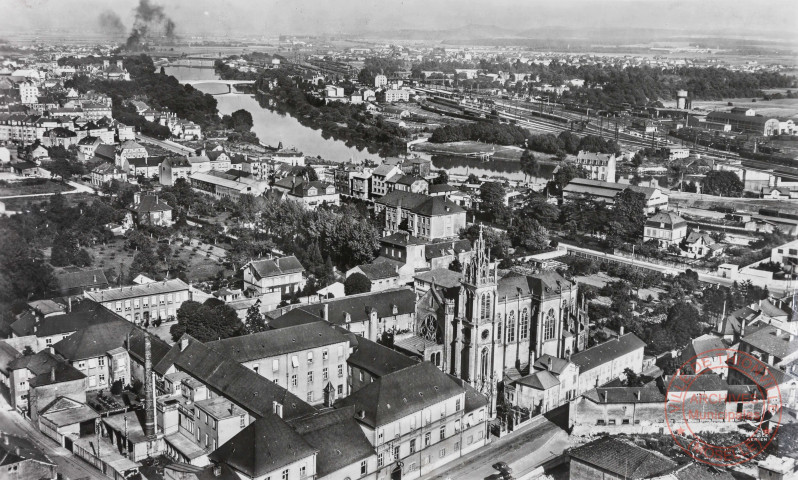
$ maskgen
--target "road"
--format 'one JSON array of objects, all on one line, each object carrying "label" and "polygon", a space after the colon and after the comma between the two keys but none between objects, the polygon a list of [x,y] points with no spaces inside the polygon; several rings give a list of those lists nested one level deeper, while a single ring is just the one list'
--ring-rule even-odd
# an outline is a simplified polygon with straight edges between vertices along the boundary
[{"label": "road", "polygon": [[494,439],[488,446],[471,453],[460,459],[430,473],[422,478],[426,480],[465,479],[485,479],[498,472],[491,466],[500,460],[505,462],[512,468],[515,477],[528,472],[552,458],[560,454],[569,447],[568,437],[567,433],[549,419],[545,419],[543,423],[535,427],[512,433],[500,439]]},{"label": "road", "polygon": [[58,471],[63,477],[71,480],[87,478],[100,480],[106,479],[100,472],[76,457],[70,452],[37,430],[17,412],[12,411],[4,396],[0,393],[0,431],[27,438],[31,441],[52,460],[58,465]]}]

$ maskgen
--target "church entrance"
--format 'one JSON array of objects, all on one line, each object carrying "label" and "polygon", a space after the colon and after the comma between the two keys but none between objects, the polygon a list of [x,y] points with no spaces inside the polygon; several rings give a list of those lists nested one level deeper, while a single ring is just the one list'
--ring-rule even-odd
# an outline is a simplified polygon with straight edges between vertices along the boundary
[{"label": "church entrance", "polygon": [[392,471],[391,476],[391,480],[401,480],[402,476],[402,472],[401,467],[398,463]]}]

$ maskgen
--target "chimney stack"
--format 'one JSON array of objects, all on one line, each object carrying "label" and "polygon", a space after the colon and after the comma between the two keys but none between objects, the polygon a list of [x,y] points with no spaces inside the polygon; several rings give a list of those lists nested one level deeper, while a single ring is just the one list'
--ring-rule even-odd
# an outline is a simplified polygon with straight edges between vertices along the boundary
[{"label": "chimney stack", "polygon": [[149,335],[145,333],[144,344],[145,370],[144,374],[145,380],[145,410],[144,433],[146,437],[153,437],[155,434],[155,418],[152,383],[152,362],[151,341]]},{"label": "chimney stack", "polygon": [[619,333],[619,337],[623,336],[625,332],[625,330],[624,326],[620,326]]},{"label": "chimney stack", "polygon": [[50,379],[53,384],[56,380],[56,373],[55,366],[52,366],[50,372]]},{"label": "chimney stack", "polygon": [[636,393],[636,397],[638,401],[641,400],[641,393],[639,389]]},{"label": "chimney stack", "polygon": [[188,346],[189,342],[187,337],[186,339],[185,337],[180,340],[180,352],[185,351],[185,350]]},{"label": "chimney stack", "polygon": [[71,313],[72,311],[72,298],[70,295],[68,298],[68,313]]},{"label": "chimney stack", "polygon": [[552,367],[552,358],[550,357],[548,357],[547,362],[547,371],[551,371]]}]

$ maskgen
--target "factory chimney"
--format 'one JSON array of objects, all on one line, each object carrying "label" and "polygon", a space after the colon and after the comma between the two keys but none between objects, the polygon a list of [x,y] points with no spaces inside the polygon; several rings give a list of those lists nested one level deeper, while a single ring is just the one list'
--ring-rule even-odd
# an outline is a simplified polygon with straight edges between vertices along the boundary
[{"label": "factory chimney", "polygon": [[152,361],[151,342],[149,335],[144,333],[145,361],[145,411],[144,432],[147,437],[153,437],[155,434],[155,417],[153,397]]}]

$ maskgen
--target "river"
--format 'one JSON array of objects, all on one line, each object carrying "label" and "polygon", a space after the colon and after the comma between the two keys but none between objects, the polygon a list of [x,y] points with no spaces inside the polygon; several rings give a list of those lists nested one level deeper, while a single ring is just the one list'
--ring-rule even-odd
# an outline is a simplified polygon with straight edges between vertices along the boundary
[{"label": "river", "polygon": [[[309,157],[320,156],[324,159],[341,162],[352,159],[356,161],[367,159],[380,163],[381,156],[346,145],[343,141],[323,138],[321,132],[305,126],[289,115],[282,115],[260,106],[252,95],[240,94],[219,94],[228,91],[227,85],[217,84],[200,84],[195,87],[204,92],[215,94],[220,114],[229,114],[240,109],[245,109],[253,115],[253,130],[264,144],[275,146],[281,141],[284,147],[295,147]],[[467,175],[472,173],[478,176],[499,177],[511,180],[523,180],[524,176],[518,162],[495,160],[484,162],[477,159],[456,156],[418,155],[432,160],[433,169],[444,169],[452,175]],[[219,79],[214,69],[183,67],[165,67],[165,73],[174,76],[180,81]],[[541,165],[541,174],[545,177],[550,178],[554,165]]]}]

